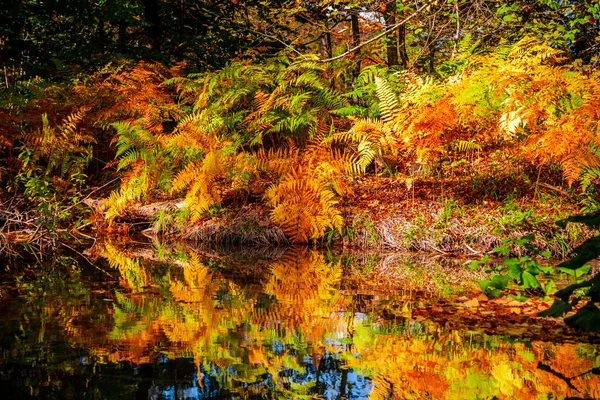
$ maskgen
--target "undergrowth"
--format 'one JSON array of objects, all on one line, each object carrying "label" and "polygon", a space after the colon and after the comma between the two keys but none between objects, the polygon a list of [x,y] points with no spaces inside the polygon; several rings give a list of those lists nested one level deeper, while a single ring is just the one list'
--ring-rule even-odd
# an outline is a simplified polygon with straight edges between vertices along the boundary
[{"label": "undergrowth", "polygon": [[[263,63],[235,61],[219,71],[185,75],[182,64],[170,68],[150,63],[111,66],[83,79],[60,85],[31,80],[17,92],[4,93],[2,113],[13,123],[0,133],[1,180],[7,184],[2,193],[3,199],[15,194],[42,204],[67,198],[73,205],[108,180],[120,178],[120,184],[98,208],[109,228],[118,220],[126,220],[130,208],[184,197],[184,210],[157,210],[154,220],[156,231],[176,234],[187,227],[207,222],[229,209],[238,210],[253,204],[268,211],[269,220],[293,242],[317,242],[348,238],[352,241],[413,243],[402,246],[419,250],[449,247],[464,218],[459,209],[475,204],[487,205],[504,202],[496,229],[505,232],[536,229],[547,224],[533,204],[549,189],[568,202],[581,181],[583,207],[589,210],[599,207],[596,185],[600,155],[596,147],[600,90],[598,72],[585,72],[565,64],[562,52],[529,37],[515,43],[503,43],[490,53],[470,57],[442,79],[421,76],[408,71],[389,71],[376,65],[364,69],[352,85],[330,83],[332,71],[313,55],[297,56],[281,55]],[[387,222],[385,227],[372,226],[367,217],[359,221],[344,214],[347,200],[352,201],[356,178],[368,175],[383,176],[405,185],[405,199],[414,201],[423,180],[439,182],[433,198],[443,198],[436,220]],[[551,230],[549,234],[565,252],[571,239]],[[427,245],[414,244],[426,237]],[[363,101],[353,101],[360,92]],[[399,235],[389,233],[407,228]]]}]

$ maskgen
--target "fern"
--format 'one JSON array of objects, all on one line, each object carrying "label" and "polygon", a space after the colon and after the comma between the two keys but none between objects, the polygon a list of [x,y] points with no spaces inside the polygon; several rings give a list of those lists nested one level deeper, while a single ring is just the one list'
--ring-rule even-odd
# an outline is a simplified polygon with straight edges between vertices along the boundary
[{"label": "fern", "polygon": [[451,142],[451,145],[455,151],[461,152],[474,151],[478,151],[482,150],[482,146],[479,144],[473,141],[461,140],[458,140]]},{"label": "fern", "polygon": [[163,150],[161,141],[142,127],[125,122],[120,122],[112,124],[117,132],[116,141],[117,157],[120,157],[117,169],[127,171],[122,179],[121,187],[110,196],[104,204],[106,212],[105,217],[111,223],[118,216],[133,202],[141,199],[149,194],[157,185],[164,166],[168,164],[168,156]]},{"label": "fern", "polygon": [[274,208],[271,212],[272,218],[294,242],[305,243],[312,239],[322,237],[326,229],[341,229],[343,225],[343,219],[337,207],[336,195],[329,186],[322,183],[312,177],[302,169],[293,169],[277,184],[272,185],[264,194],[267,204]]},{"label": "fern", "polygon": [[381,112],[381,116],[382,120],[386,123],[390,123],[395,120],[397,113],[398,103],[396,97],[387,81],[379,77],[375,77],[375,81],[377,89],[377,94],[380,100],[379,105]]}]

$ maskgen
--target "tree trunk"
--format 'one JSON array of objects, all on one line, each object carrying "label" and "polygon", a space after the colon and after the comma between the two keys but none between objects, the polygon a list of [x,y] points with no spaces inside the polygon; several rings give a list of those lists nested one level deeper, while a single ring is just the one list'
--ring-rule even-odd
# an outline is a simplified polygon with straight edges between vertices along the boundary
[{"label": "tree trunk", "polygon": [[429,49],[429,70],[430,74],[434,75],[435,73],[434,63],[435,57],[435,48],[433,43],[431,43]]},{"label": "tree trunk", "polygon": [[127,44],[127,23],[123,20],[119,20],[118,23],[118,39],[117,44],[118,48],[122,51],[124,51]]},{"label": "tree trunk", "polygon": [[185,10],[185,0],[179,0],[179,29],[181,37],[183,38],[185,32],[184,31],[185,26],[184,22]]},{"label": "tree trunk", "polygon": [[[395,66],[399,65],[398,54],[398,37],[395,32],[392,32],[387,35],[387,52],[388,68],[391,68]],[[395,25],[397,21],[397,11],[396,0],[386,2],[384,13],[385,28],[387,29],[393,25]]]},{"label": "tree trunk", "polygon": [[98,42],[100,46],[101,50],[104,50],[106,44],[106,40],[105,21],[103,13],[100,17],[98,24],[97,30],[98,36]]},{"label": "tree trunk", "polygon": [[184,54],[185,32],[185,0],[179,0],[179,45],[177,49],[177,60],[181,62],[184,60]]},{"label": "tree trunk", "polygon": [[143,0],[144,11],[144,15],[145,19],[149,25],[146,31],[147,35],[150,40],[150,45],[153,50],[160,50],[161,29],[158,0]]},{"label": "tree trunk", "polygon": [[406,32],[405,25],[403,25],[399,28],[398,33],[399,51],[401,63],[404,68],[408,68],[408,57],[406,47]]},{"label": "tree trunk", "polygon": [[325,58],[331,58],[333,55],[332,50],[332,46],[331,33],[327,30],[323,35],[320,41],[321,53]]},{"label": "tree trunk", "polygon": [[117,40],[117,46],[119,50],[124,51],[125,51],[125,47],[127,46],[127,22],[121,20],[118,22],[119,28],[119,37]]},{"label": "tree trunk", "polygon": [[[357,10],[353,10],[351,14],[351,25],[353,42],[353,46],[355,47],[359,46],[361,42],[360,37],[360,29],[359,25],[358,12]],[[357,49],[354,53],[353,59],[354,65],[352,70],[353,80],[356,80],[360,74],[361,68],[362,57],[361,56],[361,50]]]},{"label": "tree trunk", "polygon": [[348,374],[348,368],[343,368],[341,372],[342,374],[341,378],[340,389],[338,397],[338,399],[346,399],[346,390]]}]

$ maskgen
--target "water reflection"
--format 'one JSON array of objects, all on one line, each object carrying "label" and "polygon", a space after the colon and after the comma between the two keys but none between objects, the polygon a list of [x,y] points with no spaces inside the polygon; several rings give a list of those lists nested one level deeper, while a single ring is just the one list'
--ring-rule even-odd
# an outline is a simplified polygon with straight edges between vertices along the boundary
[{"label": "water reflection", "polygon": [[[440,277],[448,275],[447,266],[422,266],[369,260],[359,265],[309,249],[296,248],[261,259],[232,258],[179,248],[148,252],[148,248],[128,248],[107,242],[98,250],[97,266],[73,265],[73,259],[65,259],[57,266],[13,267],[2,291],[0,390],[11,398],[245,398],[325,398],[329,399],[438,398],[537,398],[542,395],[600,398],[599,346],[585,343],[551,343],[488,335],[444,328],[442,324],[412,319],[412,306],[424,302],[434,302],[437,296],[446,296],[454,289]],[[383,268],[399,287],[394,288],[372,275]],[[418,283],[422,276],[435,276],[439,284],[433,288]]]}]

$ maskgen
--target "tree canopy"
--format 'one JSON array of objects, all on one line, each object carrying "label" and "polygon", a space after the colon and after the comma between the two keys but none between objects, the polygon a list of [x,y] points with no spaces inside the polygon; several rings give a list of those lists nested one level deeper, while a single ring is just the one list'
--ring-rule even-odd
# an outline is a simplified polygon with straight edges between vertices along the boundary
[{"label": "tree canopy", "polygon": [[[366,63],[386,60],[389,66],[416,67],[435,73],[442,62],[451,58],[466,37],[482,51],[490,51],[503,40],[516,41],[526,35],[535,36],[568,53],[573,60],[580,59],[586,64],[594,61],[600,50],[598,43],[600,8],[596,1],[530,0],[503,2],[476,0],[416,1],[350,1],[324,0],[307,2],[294,0],[246,1],[150,0],[50,1],[28,0],[6,3],[1,10],[3,25],[0,35],[0,65],[5,68],[5,84],[10,85],[10,78],[55,75],[68,68],[78,71],[98,67],[118,58],[153,61],[169,64],[185,60],[191,69],[200,71],[221,68],[228,62],[242,58],[264,58],[284,49],[296,54],[317,53],[325,59],[340,55],[386,29],[390,32],[356,53],[362,52],[361,61]],[[406,23],[397,25],[417,10],[417,14]]]}]

